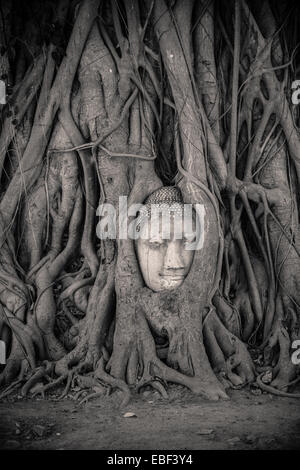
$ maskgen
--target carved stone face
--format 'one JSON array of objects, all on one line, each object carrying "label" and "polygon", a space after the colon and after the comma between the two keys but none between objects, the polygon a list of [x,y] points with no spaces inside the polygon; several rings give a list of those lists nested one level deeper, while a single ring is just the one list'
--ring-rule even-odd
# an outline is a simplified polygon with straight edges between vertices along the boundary
[{"label": "carved stone face", "polygon": [[182,284],[190,269],[194,258],[194,250],[189,249],[191,243],[193,243],[196,237],[196,225],[195,218],[191,215],[189,221],[183,219],[183,212],[181,215],[171,212],[167,222],[163,214],[157,214],[143,220],[140,224],[140,235],[136,242],[136,247],[137,255],[141,271],[146,285],[155,292],[170,290],[177,288]]}]

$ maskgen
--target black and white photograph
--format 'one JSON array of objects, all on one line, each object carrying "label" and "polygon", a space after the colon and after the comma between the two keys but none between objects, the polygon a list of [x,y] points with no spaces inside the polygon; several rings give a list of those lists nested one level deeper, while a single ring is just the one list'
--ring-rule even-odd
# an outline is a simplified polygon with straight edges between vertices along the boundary
[{"label": "black and white photograph", "polygon": [[292,0],[0,0],[0,460],[15,455],[39,455],[39,451],[99,451],[99,466],[142,469],[159,465],[199,466],[203,455],[254,455],[261,451],[300,451],[300,3]]}]

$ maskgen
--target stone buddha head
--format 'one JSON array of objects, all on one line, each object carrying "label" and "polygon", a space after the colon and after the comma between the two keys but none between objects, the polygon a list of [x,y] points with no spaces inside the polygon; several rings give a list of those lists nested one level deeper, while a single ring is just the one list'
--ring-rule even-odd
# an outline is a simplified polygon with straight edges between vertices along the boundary
[{"label": "stone buddha head", "polygon": [[[190,270],[194,256],[194,250],[193,246],[196,239],[196,215],[191,206],[184,204],[181,192],[178,187],[162,187],[150,195],[146,200],[143,206],[136,221],[136,230],[139,235],[136,240],[136,250],[140,268],[142,274],[146,285],[155,292],[177,289],[183,282]],[[190,206],[188,213],[185,206]]]}]

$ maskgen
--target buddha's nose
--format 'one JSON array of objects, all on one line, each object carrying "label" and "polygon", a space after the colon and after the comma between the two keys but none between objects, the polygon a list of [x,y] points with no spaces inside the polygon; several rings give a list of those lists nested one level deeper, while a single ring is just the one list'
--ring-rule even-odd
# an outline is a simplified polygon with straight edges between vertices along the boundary
[{"label": "buddha's nose", "polygon": [[185,268],[183,260],[181,253],[181,249],[180,242],[179,244],[177,239],[176,241],[171,241],[169,242],[165,257],[165,268],[168,270],[182,270]]}]

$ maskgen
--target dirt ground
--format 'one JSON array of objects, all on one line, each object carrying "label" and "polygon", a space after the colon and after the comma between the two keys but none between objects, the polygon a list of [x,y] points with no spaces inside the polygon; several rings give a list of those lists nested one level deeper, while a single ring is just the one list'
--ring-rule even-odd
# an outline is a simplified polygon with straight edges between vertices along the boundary
[{"label": "dirt ground", "polygon": [[[166,400],[160,397],[157,392],[146,391],[142,394],[134,396],[128,406],[121,410],[117,406],[120,399],[117,392],[108,397],[101,397],[80,406],[70,398],[55,402],[55,396],[45,399],[33,398],[24,400],[16,397],[0,404],[0,449],[60,450],[65,449],[104,449],[108,450],[127,449],[135,450],[148,449],[198,450],[207,449],[300,449],[300,400],[272,396],[268,394],[254,395],[248,390],[230,391],[231,401],[211,402],[191,395],[187,390],[175,386],[169,390],[170,398]],[[135,417],[123,417],[126,412],[135,413]]]}]

